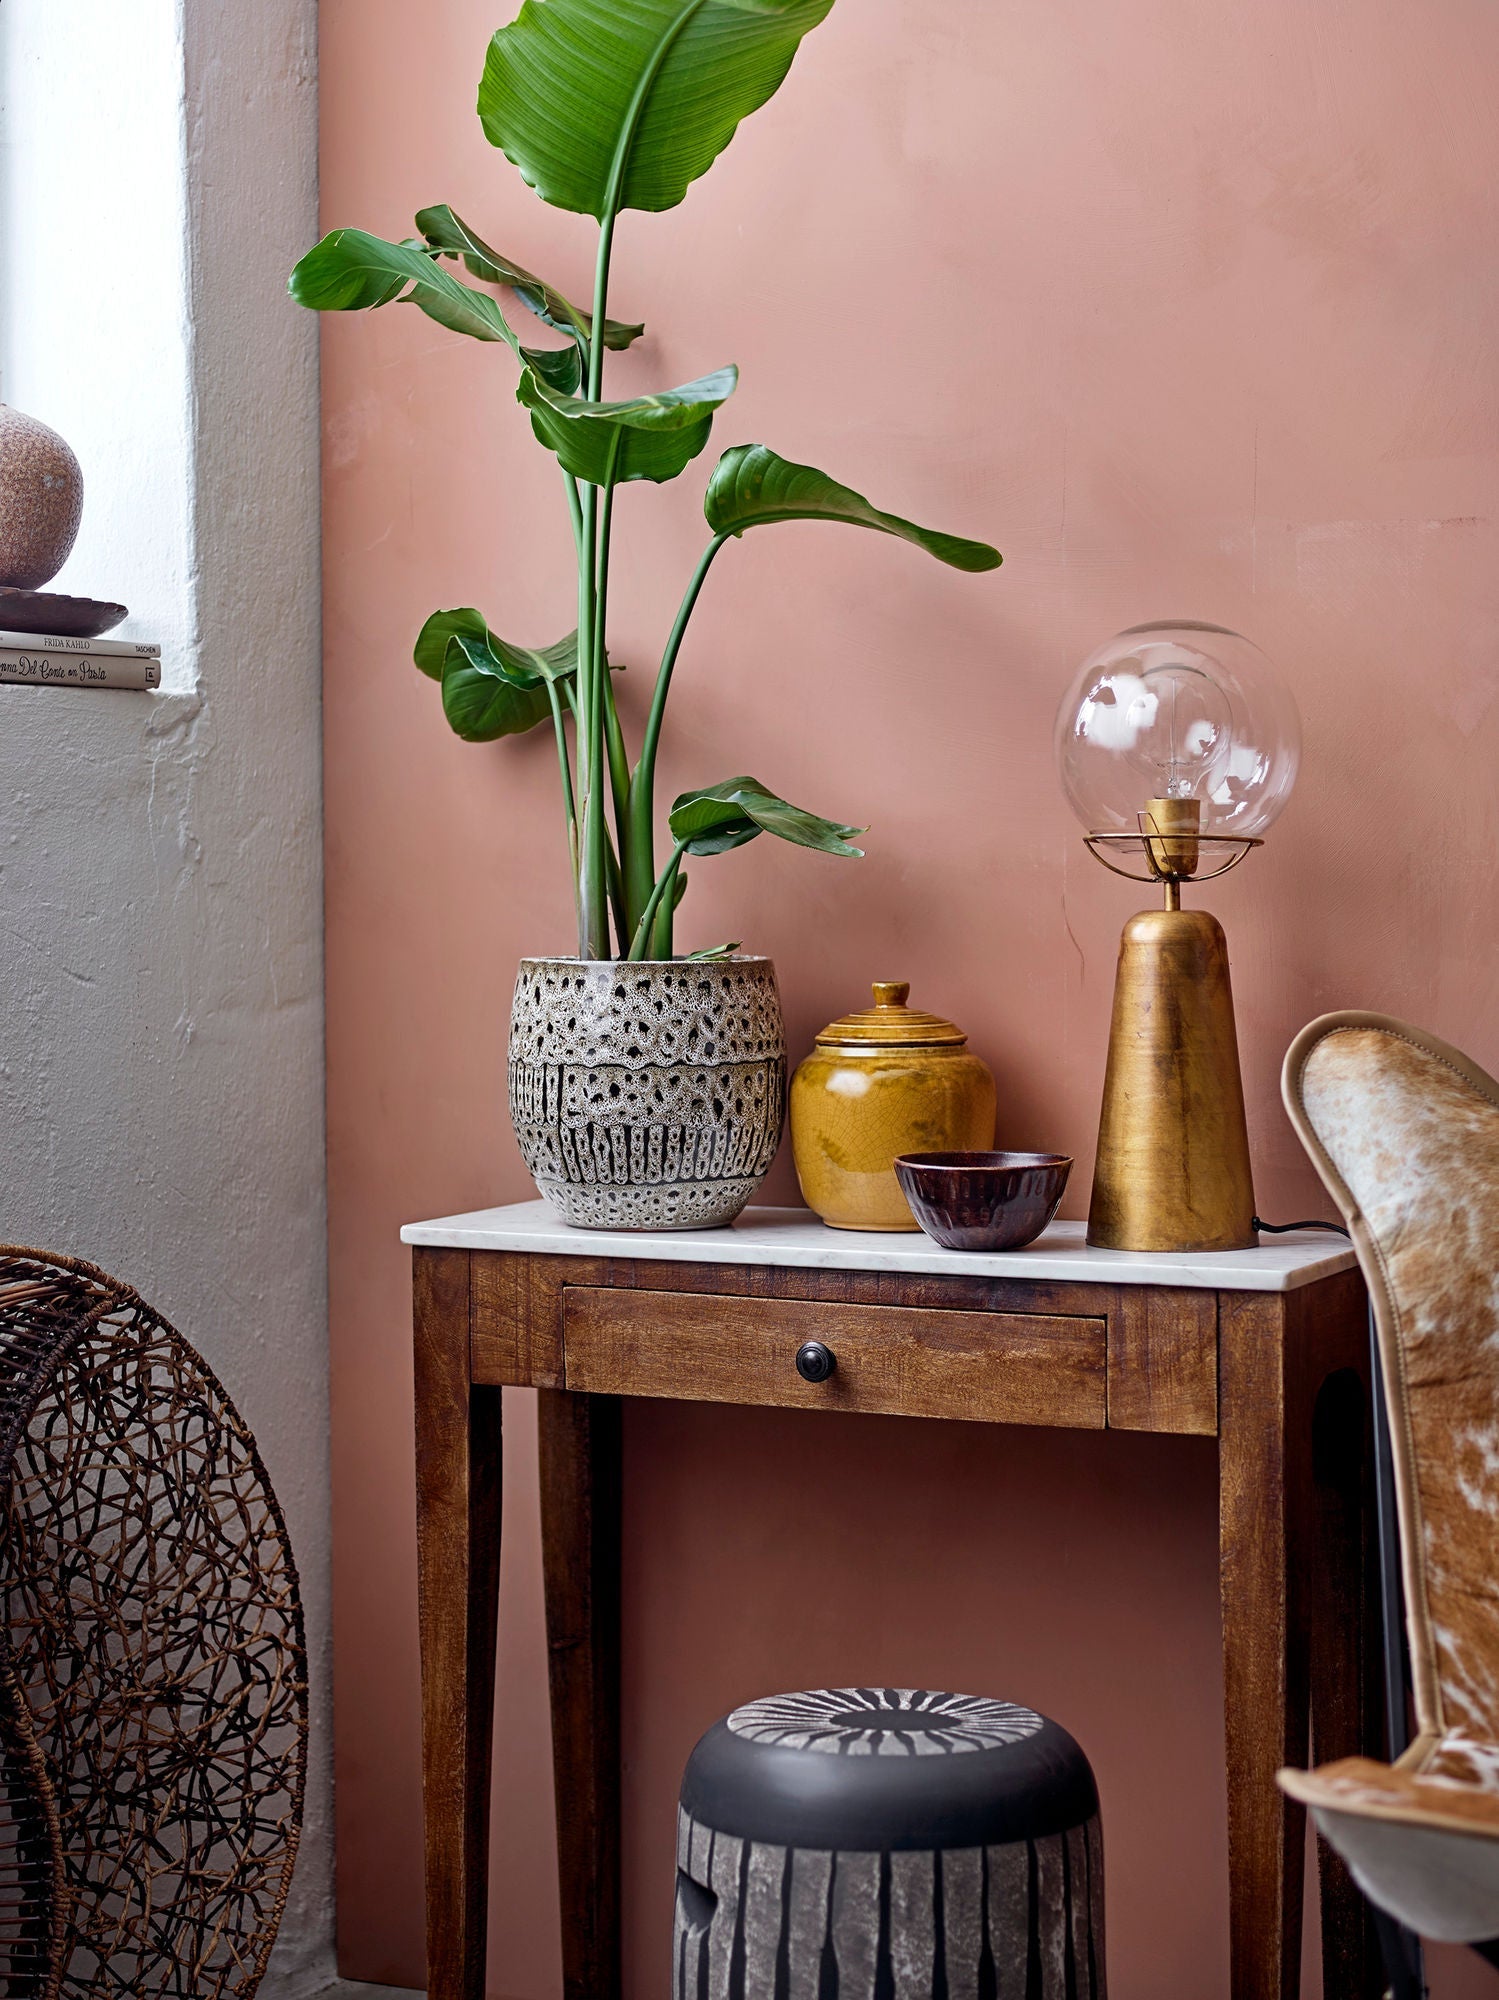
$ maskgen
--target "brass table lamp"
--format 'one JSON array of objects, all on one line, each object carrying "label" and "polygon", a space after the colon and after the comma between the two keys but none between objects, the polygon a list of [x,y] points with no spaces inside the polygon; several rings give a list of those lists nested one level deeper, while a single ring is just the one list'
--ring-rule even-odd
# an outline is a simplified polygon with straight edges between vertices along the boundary
[{"label": "brass table lamp", "polygon": [[1300,758],[1300,723],[1292,693],[1270,661],[1244,637],[1217,626],[1183,622],[1132,627],[1090,655],[1064,698],[1056,722],[1056,752],[1063,785],[1095,857],[1117,874],[1162,885],[1163,905],[1130,918],[1121,942],[1087,1241],[1101,1247],[1146,1251],[1219,1251],[1253,1245],[1255,1209],[1225,934],[1212,914],[1181,908],[1181,885],[1224,875],[1256,847],[1290,795]]}]

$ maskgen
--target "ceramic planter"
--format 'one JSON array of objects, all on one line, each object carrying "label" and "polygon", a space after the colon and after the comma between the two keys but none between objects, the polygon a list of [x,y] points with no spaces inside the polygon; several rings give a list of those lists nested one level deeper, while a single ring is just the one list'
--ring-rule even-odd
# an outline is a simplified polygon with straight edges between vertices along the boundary
[{"label": "ceramic planter", "polygon": [[709,962],[678,960],[637,963],[538,957],[521,961],[515,989],[509,1042],[509,1102],[520,1150],[541,1194],[570,1223],[580,1227],[695,1228],[727,1224],[744,1208],[772,1164],[781,1135],[785,1096],[785,1035],[773,962],[760,956]]}]

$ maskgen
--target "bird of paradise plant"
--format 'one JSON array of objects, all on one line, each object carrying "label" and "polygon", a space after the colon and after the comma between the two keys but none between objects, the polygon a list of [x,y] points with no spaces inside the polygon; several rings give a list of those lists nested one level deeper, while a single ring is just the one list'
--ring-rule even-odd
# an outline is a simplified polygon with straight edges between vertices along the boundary
[{"label": "bird of paradise plant", "polygon": [[[767,833],[828,854],[857,855],[851,828],[793,806],[747,775],[678,796],[666,820],[671,848],[658,866],[654,782],[664,714],[683,640],[709,570],[726,542],[752,528],[798,520],[838,521],[897,536],[961,571],[989,571],[1002,560],[988,545],[931,531],[880,509],[818,469],[790,462],[759,443],[732,447],[711,475],[703,505],[711,536],[690,579],[660,660],[638,757],[631,763],[616,704],[606,643],[612,512],[621,485],[675,479],[706,445],[715,414],[737,385],[733,365],[672,389],[612,402],[604,398],[605,354],[628,348],[645,329],[608,318],[612,252],[620,212],[672,208],[784,79],[803,36],[825,19],[834,0],[525,0],[516,19],[492,37],[477,100],[482,129],[546,203],[597,218],[599,233],[591,312],[490,246],[445,204],[416,214],[417,236],[394,243],[355,229],[334,230],[294,267],[289,290],[302,305],[325,312],[411,302],[444,327],[510,348],[521,367],[517,394],[538,440],[560,463],[577,557],[577,627],[540,651],[501,638],[474,607],[436,612],[415,642],[415,665],[440,682],[446,719],[465,741],[489,741],[550,722],[555,730],[582,958],[670,958],[685,859],[723,853]],[[563,347],[526,347],[492,294],[456,277],[450,262],[568,337]]]}]

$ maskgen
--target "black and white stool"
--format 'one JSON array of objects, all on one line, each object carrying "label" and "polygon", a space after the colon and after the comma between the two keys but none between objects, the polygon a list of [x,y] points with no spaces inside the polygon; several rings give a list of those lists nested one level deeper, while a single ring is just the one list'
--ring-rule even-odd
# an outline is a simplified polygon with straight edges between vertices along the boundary
[{"label": "black and white stool", "polygon": [[1087,1758],[1067,1731],[1030,1709],[995,1700],[915,1689],[843,1688],[772,1697],[740,1707],[701,1738],[686,1766],[679,1815],[673,2000],[1073,2000],[1104,2000],[1103,1860],[1096,1785]]}]

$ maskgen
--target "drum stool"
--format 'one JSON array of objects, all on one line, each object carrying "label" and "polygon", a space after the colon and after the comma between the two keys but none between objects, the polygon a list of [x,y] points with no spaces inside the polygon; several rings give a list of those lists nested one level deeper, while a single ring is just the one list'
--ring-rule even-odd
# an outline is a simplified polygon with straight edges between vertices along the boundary
[{"label": "drum stool", "polygon": [[997,1700],[912,1689],[842,1687],[767,1698],[737,1709],[703,1735],[687,1764],[679,1810],[673,2000],[884,2000],[1105,2000],[1102,1849],[1096,1783],[1084,1752],[1066,1731],[1029,1708]]}]

